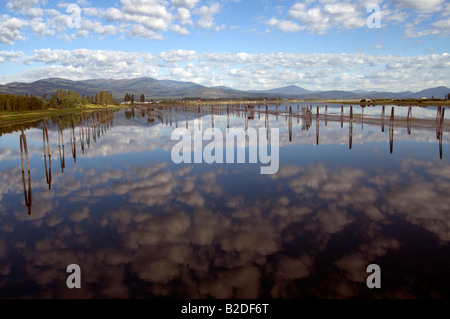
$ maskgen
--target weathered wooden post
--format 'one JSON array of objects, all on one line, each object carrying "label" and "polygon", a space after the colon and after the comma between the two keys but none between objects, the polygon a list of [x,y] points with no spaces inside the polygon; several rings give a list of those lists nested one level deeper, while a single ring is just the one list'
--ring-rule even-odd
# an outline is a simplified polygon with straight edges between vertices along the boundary
[{"label": "weathered wooden post", "polygon": [[[51,190],[51,154],[49,142],[48,131],[45,119],[44,121],[43,132],[43,147],[44,157],[46,176],[47,183],[49,186],[49,190]],[[47,146],[49,158],[49,169],[48,171],[47,160],[47,155],[46,146]]]},{"label": "weathered wooden post", "polygon": [[352,147],[353,130],[353,110],[351,105],[350,109],[350,113],[349,126],[349,148],[351,151]]},{"label": "weathered wooden post", "polygon": [[394,134],[394,107],[392,107],[391,112],[390,125],[390,129],[389,133],[390,137],[390,151],[391,155],[393,152]]},{"label": "weathered wooden post", "polygon": [[212,105],[211,110],[211,118],[213,133],[215,128],[214,117],[214,105]]},{"label": "weathered wooden post", "polygon": [[82,149],[82,154],[84,154],[84,129],[82,116],[80,116],[79,133],[81,149]]},{"label": "weathered wooden post", "polygon": [[439,126],[439,145],[440,159],[442,160],[443,142],[443,128],[445,111],[445,107],[443,107],[441,112]]},{"label": "weathered wooden post", "polygon": [[292,108],[290,105],[289,110],[289,140],[291,143],[292,139]]},{"label": "weathered wooden post", "polygon": [[436,119],[436,127],[438,127],[440,121],[441,113],[441,108],[443,107],[439,106],[438,106],[437,110]]},{"label": "weathered wooden post", "polygon": [[[63,135],[63,127],[61,122],[61,118],[59,118],[58,121],[58,137],[59,151],[60,161],[62,172],[62,173],[64,172],[65,164],[64,144]],[[61,142],[62,144],[62,152],[61,149]]]},{"label": "weathered wooden post", "polygon": [[319,106],[317,106],[316,115],[316,145],[319,145],[319,128],[320,124],[319,117]]},{"label": "weathered wooden post", "polygon": [[362,123],[361,121],[362,125],[361,128],[363,131],[364,127],[364,112],[365,106],[363,106],[362,109],[361,119]]},{"label": "weathered wooden post", "polygon": [[408,135],[411,135],[411,125],[412,111],[412,107],[410,106],[408,110],[407,119],[407,129]]},{"label": "weathered wooden post", "polygon": [[75,129],[73,117],[72,115],[71,120],[71,127],[70,132],[71,148],[74,161],[75,163],[76,161],[76,140]]},{"label": "weathered wooden post", "polygon": [[[31,180],[30,167],[28,149],[26,137],[25,133],[23,128],[21,128],[22,133],[20,137],[21,164],[24,194],[26,207],[28,208],[28,215],[31,215],[32,197],[31,184]],[[25,152],[28,180],[28,188],[27,188],[25,180],[24,162],[23,157],[23,153]]]},{"label": "weathered wooden post", "polygon": [[90,138],[91,140],[90,135],[90,119],[88,116],[86,125],[87,135],[87,141],[88,147],[90,150]]}]

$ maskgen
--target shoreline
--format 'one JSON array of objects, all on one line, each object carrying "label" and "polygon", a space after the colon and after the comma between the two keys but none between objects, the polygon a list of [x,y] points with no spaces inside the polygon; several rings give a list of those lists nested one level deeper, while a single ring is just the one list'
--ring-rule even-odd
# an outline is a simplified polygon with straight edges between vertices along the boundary
[{"label": "shoreline", "polygon": [[161,102],[161,104],[168,104],[179,103],[188,105],[221,104],[253,104],[257,105],[270,104],[301,103],[312,104],[316,103],[325,104],[339,104],[350,105],[373,106],[381,105],[408,106],[441,106],[445,107],[450,106],[450,100],[419,100],[415,99],[410,101],[406,100],[376,100],[369,102],[361,102],[361,100],[337,99],[270,99],[263,100],[261,99],[205,99],[198,102],[199,101],[181,100],[172,100]]},{"label": "shoreline", "polygon": [[[324,104],[330,104],[370,106],[386,105],[427,107],[428,106],[440,106],[445,107],[450,106],[450,100],[432,101],[406,101],[384,100],[365,102],[361,102],[357,100],[319,99],[295,99],[277,100],[227,99],[220,99],[218,100],[186,101],[165,101],[160,104],[173,104],[173,103],[189,105],[190,106],[194,105],[223,104],[262,104],[285,103],[306,103],[313,104],[317,103]],[[66,109],[52,109],[6,112],[0,112],[0,127],[10,126],[20,124],[24,124],[56,116],[74,114],[81,112],[93,112],[101,110],[116,110],[142,106],[139,102],[133,105],[128,104],[100,106],[94,105],[90,105],[81,107]],[[158,104],[147,104],[157,107]]]},{"label": "shoreline", "polygon": [[10,112],[0,112],[0,127],[5,127],[20,124],[24,124],[56,116],[65,115],[75,114],[81,112],[93,112],[103,110],[116,110],[123,109],[123,106],[111,105],[103,106],[89,105],[87,106],[79,107],[75,108],[61,109],[55,109],[33,110]]}]

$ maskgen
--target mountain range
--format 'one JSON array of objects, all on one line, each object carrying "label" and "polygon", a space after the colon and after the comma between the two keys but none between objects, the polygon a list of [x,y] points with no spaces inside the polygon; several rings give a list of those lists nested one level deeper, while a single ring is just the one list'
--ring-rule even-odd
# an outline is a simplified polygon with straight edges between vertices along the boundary
[{"label": "mountain range", "polygon": [[450,89],[444,86],[435,87],[416,92],[407,91],[403,92],[384,92],[359,90],[349,91],[310,91],[295,85],[265,90],[252,90],[248,91],[238,90],[223,86],[207,87],[191,82],[185,82],[169,80],[159,80],[148,77],[129,79],[98,79],[74,81],[60,78],[48,78],[29,83],[16,82],[0,85],[0,94],[30,94],[41,97],[45,94],[49,96],[55,93],[57,89],[70,90],[76,91],[81,95],[93,96],[100,91],[112,92],[115,101],[122,101],[126,93],[134,94],[137,101],[142,93],[148,99],[178,99],[191,98],[210,99],[233,98],[269,98],[273,97],[307,99],[358,99],[367,98],[376,99],[385,98],[389,99],[412,98],[444,98],[450,93]]}]

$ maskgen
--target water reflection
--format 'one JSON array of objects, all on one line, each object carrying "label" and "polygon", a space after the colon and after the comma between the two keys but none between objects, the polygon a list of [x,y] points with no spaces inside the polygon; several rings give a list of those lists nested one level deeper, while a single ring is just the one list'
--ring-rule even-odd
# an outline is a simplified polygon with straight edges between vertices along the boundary
[{"label": "water reflection", "polygon": [[[59,153],[61,169],[62,173],[64,173],[65,163],[65,150],[63,132],[63,126],[61,120],[61,118],[58,118],[58,141]],[[62,144],[62,148],[61,146]]]},{"label": "water reflection", "polygon": [[[353,148],[353,127],[354,123],[361,123],[361,130],[364,130],[364,124],[371,126],[380,124],[382,133],[385,133],[386,106],[381,106],[381,116],[364,115],[364,110],[367,106],[361,106],[361,113],[355,116],[353,106],[348,106],[348,110],[341,104],[339,115],[329,113],[328,104],[324,108],[324,115],[320,111],[320,107],[317,106],[314,114],[312,105],[301,107],[297,104],[297,112],[293,112],[292,106],[286,104],[283,111],[280,110],[280,104],[276,104],[272,106],[265,104],[261,110],[261,103],[257,108],[253,105],[242,104],[234,105],[229,104],[225,105],[220,104],[216,105],[212,105],[193,107],[183,106],[180,111],[184,113],[185,119],[185,127],[189,130],[190,115],[196,115],[200,122],[201,115],[211,115],[209,124],[214,130],[215,124],[215,115],[227,117],[226,127],[228,133],[230,128],[230,119],[234,117],[239,118],[244,118],[243,127],[247,133],[250,121],[254,121],[257,115],[258,120],[261,119],[261,112],[264,116],[264,125],[267,137],[269,136],[271,117],[275,119],[276,126],[280,127],[279,116],[283,116],[287,124],[289,141],[293,142],[293,134],[295,118],[297,119],[297,125],[301,125],[302,131],[309,131],[313,124],[313,116],[315,120],[316,139],[315,140],[316,145],[320,145],[320,127],[322,122],[326,128],[329,122],[340,122],[341,129],[344,127],[344,123],[348,123],[349,129],[349,149]],[[391,155],[394,149],[394,134],[395,128],[405,125],[408,135],[411,135],[413,128],[420,130],[426,130],[433,124],[436,128],[436,135],[439,142],[440,156],[442,159],[442,142],[439,136],[439,130],[444,130],[444,108],[438,107],[438,112],[435,123],[430,119],[414,119],[412,113],[412,107],[408,107],[407,112],[404,116],[394,116],[394,108],[392,105],[389,120],[389,147]],[[177,116],[175,122],[178,129],[178,106],[166,105],[161,105],[157,107],[141,107],[142,117],[147,116],[149,124],[155,124],[155,117],[159,123],[172,126],[173,112]]]},{"label": "water reflection", "polygon": [[394,134],[394,107],[392,107],[391,110],[390,125],[389,132],[390,150],[391,155],[393,152]]},{"label": "water reflection", "polygon": [[76,161],[76,138],[74,120],[72,115],[71,120],[70,134],[71,150],[74,161],[75,163]]},{"label": "water reflection", "polygon": [[350,117],[349,134],[349,149],[352,149],[353,139],[353,108],[351,105],[350,110]]},{"label": "water reflection", "polygon": [[[49,141],[48,132],[46,121],[43,121],[43,152],[44,156],[45,170],[47,183],[49,186],[49,190],[51,190],[51,182],[52,178],[51,171],[51,153]],[[47,163],[47,149],[48,151],[48,166]]]},{"label": "water reflection", "polygon": [[[450,231],[449,207],[450,172],[448,162],[424,154],[409,154],[396,147],[400,157],[386,156],[387,138],[361,140],[363,128],[370,138],[383,122],[379,109],[366,108],[359,115],[357,106],[322,107],[281,105],[230,105],[204,107],[154,105],[128,110],[122,113],[54,119],[54,125],[42,122],[44,135],[44,159],[51,171],[50,148],[55,146],[57,134],[62,176],[57,171],[54,176],[51,192],[41,190],[48,184],[34,182],[33,189],[39,193],[33,207],[33,216],[22,216],[23,202],[16,204],[14,194],[21,195],[19,165],[0,170],[2,211],[0,218],[0,297],[69,298],[337,298],[444,298],[450,296],[448,274]],[[272,176],[262,177],[250,166],[175,166],[165,157],[157,157],[158,152],[170,153],[170,128],[178,127],[178,116],[190,130],[195,119],[202,119],[203,128],[227,129],[258,127],[265,128],[268,137],[270,127],[281,127],[282,156],[295,158]],[[448,132],[442,109],[430,119],[412,118],[412,111],[392,110],[389,119],[389,145],[392,153],[394,134],[398,144],[402,137],[410,141],[419,131],[436,143],[434,128],[440,144],[441,159],[443,134]],[[20,153],[25,203],[31,213],[31,186],[29,153],[25,131],[20,134]],[[64,268],[73,263],[79,264],[82,270],[83,289],[75,292],[66,288]],[[365,283],[369,263],[381,264],[383,277],[383,290],[368,290]],[[65,167],[63,131],[79,151],[78,164]],[[354,146],[381,141],[368,151]],[[330,146],[337,149],[333,152],[320,152]],[[364,161],[373,156],[377,159],[366,165]],[[39,129],[39,162],[42,166]],[[33,169],[33,180],[39,174]]]},{"label": "water reflection", "polygon": [[439,107],[438,106],[436,121],[436,130],[437,138],[439,141],[439,148],[440,158],[442,161],[442,147],[444,122],[445,108]]},{"label": "water reflection", "polygon": [[411,105],[408,109],[407,120],[407,129],[408,135],[411,135],[411,126],[412,112],[412,108]]},{"label": "water reflection", "polygon": [[[435,242],[434,234],[442,241],[441,247],[450,240],[449,221],[444,207],[450,203],[444,189],[450,184],[433,186],[421,179],[413,189],[396,190],[395,185],[412,177],[390,171],[384,178],[365,173],[361,168],[328,167],[320,163],[307,166],[286,166],[273,180],[278,188],[270,198],[248,194],[232,194],[228,186],[220,182],[226,175],[227,171],[199,172],[187,167],[171,170],[164,164],[154,164],[116,171],[90,172],[83,169],[82,174],[93,177],[101,173],[102,179],[88,189],[90,195],[83,195],[84,186],[73,190],[68,196],[81,198],[104,197],[99,191],[123,198],[120,205],[111,209],[93,211],[86,206],[74,205],[69,216],[53,211],[51,216],[43,217],[44,226],[53,217],[63,217],[61,221],[38,236],[33,243],[27,242],[18,259],[27,259],[26,278],[38,280],[37,297],[44,293],[54,297],[115,298],[146,297],[209,298],[290,298],[295,297],[332,298],[346,298],[362,296],[407,298],[429,293],[440,298],[448,292],[445,265],[449,257],[441,256],[443,264],[433,261],[433,271],[442,274],[428,283],[427,266],[416,259],[424,247],[414,237],[429,244]],[[65,281],[60,269],[74,260],[84,269],[85,286],[81,292],[70,291],[57,283]],[[375,262],[385,265],[383,271],[385,290],[369,292],[365,286],[365,266]],[[398,224],[402,216],[418,227],[413,237]],[[97,235],[86,226],[98,223],[101,235],[115,240],[96,242]],[[410,272],[420,274],[412,286],[408,277],[400,271],[407,266]],[[431,173],[432,167],[425,163],[409,163],[416,171],[424,168]],[[442,254],[445,249],[428,245],[428,255]],[[427,199],[416,199],[425,190]],[[100,201],[105,206],[108,198]]]},{"label": "water reflection", "polygon": [[319,116],[319,108],[317,105],[316,120],[316,145],[319,145],[319,129],[320,125]]},{"label": "water reflection", "polygon": [[[23,129],[22,128],[22,133],[20,136],[20,144],[21,164],[22,176],[24,196],[25,200],[25,204],[28,209],[28,213],[30,216],[31,212],[32,201],[31,184],[31,178],[29,158],[28,150],[28,146],[26,136]],[[27,179],[28,183],[26,184],[25,180],[24,159],[24,153],[25,153],[27,172]]]},{"label": "water reflection", "polygon": [[[25,204],[28,209],[28,214],[31,215],[32,198],[31,189],[31,171],[29,157],[27,140],[23,128],[20,137],[20,148],[22,175],[25,198]],[[50,191],[52,188],[52,160],[50,143],[48,129],[46,120],[44,120],[42,129],[43,143],[43,153],[46,182]],[[99,112],[94,114],[92,127],[93,131],[97,130],[97,135],[92,135],[95,143],[100,136],[100,132],[104,133],[111,129],[114,115],[113,112]],[[85,120],[82,115],[79,120],[79,126],[80,146],[82,150],[82,154],[84,154],[84,143],[86,142],[90,149],[90,132],[89,119]],[[58,145],[61,169],[64,174],[65,164],[64,128],[61,117],[59,117],[57,121],[58,125],[57,129],[58,133]],[[74,119],[71,115],[69,131],[70,133],[71,148],[74,161],[76,164],[77,150]],[[28,177],[28,185],[26,187],[24,165],[24,155],[25,153]]]},{"label": "water reflection", "polygon": [[[178,128],[178,113],[184,112],[186,129],[189,129],[189,123],[192,115],[197,116],[199,128],[201,115],[210,115],[210,125],[214,130],[215,124],[214,116],[226,116],[226,128],[229,133],[231,118],[244,118],[244,130],[248,132],[249,122],[255,120],[257,112],[260,119],[260,114],[264,112],[264,126],[266,130],[266,138],[269,139],[270,123],[270,117],[273,115],[277,124],[279,115],[283,115],[287,124],[289,143],[293,142],[294,118],[297,118],[297,125],[301,125],[301,131],[309,131],[312,125],[313,119],[312,105],[306,106],[297,106],[297,112],[292,112],[292,106],[285,106],[284,111],[279,111],[279,105],[270,108],[267,103],[262,110],[259,104],[256,110],[255,105],[212,105],[200,108],[200,106],[194,108],[185,106],[162,105],[156,106],[142,106],[137,109],[138,118],[146,118],[149,125],[154,125],[158,122],[164,125],[172,127],[174,122]],[[69,122],[69,130],[72,156],[75,164],[77,159],[77,136],[75,132],[78,125],[79,146],[83,155],[85,151],[85,145],[91,146],[91,129],[92,131],[92,140],[94,144],[109,130],[113,127],[114,117],[114,112],[104,112],[97,112],[92,115],[82,114],[76,122],[72,115]],[[339,115],[329,114],[328,105],[326,105],[324,114],[320,114],[320,109],[318,105],[314,114],[316,135],[315,140],[316,145],[320,145],[320,124],[324,123],[327,128],[329,122],[339,121],[342,129],[345,121],[348,121],[349,131],[348,143],[350,151],[353,147],[353,125],[355,120],[364,123],[363,107],[362,114],[355,118],[353,106],[349,106],[347,116],[343,105],[341,105]],[[420,130],[429,127],[434,121],[422,119],[416,121],[412,121],[412,108],[409,107],[405,118],[394,118],[395,107],[391,107],[391,113],[389,123],[389,138],[390,154],[394,152],[394,132],[396,126],[406,122],[408,135],[410,135],[413,126]],[[51,151],[47,125],[46,121],[43,121],[43,151],[46,180],[50,190],[52,185],[51,156]],[[442,152],[444,125],[444,116],[445,108],[438,107],[435,123],[436,129],[436,136],[439,142],[439,156],[442,161]],[[64,127],[61,118],[58,118],[58,144],[61,170],[64,174],[65,162]],[[381,124],[384,133],[385,106],[382,106],[381,118],[368,117],[365,122],[374,126],[379,119]],[[126,119],[136,118],[136,109],[125,110]],[[31,190],[27,195],[31,200]],[[26,203],[30,213],[30,205]],[[26,137],[23,132],[21,139]]]}]

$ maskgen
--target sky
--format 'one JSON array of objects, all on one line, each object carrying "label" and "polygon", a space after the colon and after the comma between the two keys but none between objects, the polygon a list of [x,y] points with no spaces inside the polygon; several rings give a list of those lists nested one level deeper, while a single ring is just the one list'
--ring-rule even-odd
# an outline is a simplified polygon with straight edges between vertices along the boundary
[{"label": "sky", "polygon": [[338,90],[417,91],[442,85],[450,87],[450,0],[394,0],[390,1],[370,0],[269,1],[263,0],[132,0],[97,1],[2,0],[0,4],[0,84],[15,82],[32,82],[43,78],[56,77],[78,80],[101,78],[120,79],[142,77],[194,82],[206,86],[226,86],[242,90],[259,90],[294,85],[311,90]]}]

